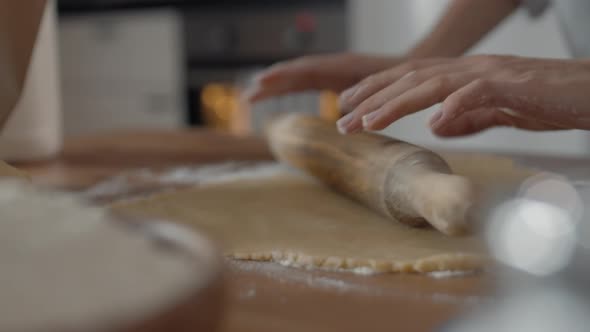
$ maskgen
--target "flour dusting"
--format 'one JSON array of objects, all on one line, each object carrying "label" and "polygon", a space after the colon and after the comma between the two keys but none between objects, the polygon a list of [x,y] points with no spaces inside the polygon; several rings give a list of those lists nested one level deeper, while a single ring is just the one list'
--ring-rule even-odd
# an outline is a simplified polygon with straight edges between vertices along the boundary
[{"label": "flour dusting", "polygon": [[[323,274],[330,271],[320,270],[311,271],[278,264],[275,262],[263,262],[236,260],[228,259],[227,262],[231,269],[249,272],[254,272],[281,284],[298,284],[313,288],[334,291],[341,293],[348,292],[357,293],[368,296],[395,296],[407,298],[409,300],[421,300],[426,299],[441,303],[464,304],[476,304],[486,302],[490,299],[484,296],[470,296],[450,294],[441,292],[432,294],[427,292],[421,293],[409,292],[405,289],[392,288],[379,286],[357,282],[348,278]],[[249,289],[240,294],[241,299],[251,290]]]},{"label": "flour dusting", "polygon": [[275,162],[271,162],[259,163],[245,167],[247,163],[229,162],[228,163],[218,164],[200,167],[196,168],[192,167],[177,168],[163,174],[158,177],[159,181],[166,184],[207,183],[221,183],[244,179],[271,176],[283,173],[290,168]]},{"label": "flour dusting", "polygon": [[230,182],[240,179],[258,178],[279,175],[288,172],[301,172],[276,162],[225,162],[216,164],[206,165],[177,167],[163,171],[158,171],[147,169],[136,170],[110,178],[95,185],[80,193],[85,199],[97,201],[111,201],[119,199],[131,199],[144,196],[189,186]]},{"label": "flour dusting", "polygon": [[450,271],[446,270],[448,271],[434,271],[426,274],[429,276],[436,279],[440,279],[458,277],[463,277],[473,275],[477,273],[476,271]]}]

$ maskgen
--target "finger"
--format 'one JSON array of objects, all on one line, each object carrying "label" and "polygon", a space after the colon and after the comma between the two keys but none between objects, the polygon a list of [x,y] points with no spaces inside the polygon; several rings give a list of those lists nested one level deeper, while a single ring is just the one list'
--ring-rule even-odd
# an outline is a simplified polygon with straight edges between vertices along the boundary
[{"label": "finger", "polygon": [[259,73],[254,77],[253,81],[258,84],[266,84],[271,83],[276,80],[289,74],[296,73],[295,69],[301,66],[300,60],[292,60],[290,61],[277,63],[271,66]]},{"label": "finger", "polygon": [[443,101],[451,94],[469,84],[473,76],[469,73],[459,73],[446,76],[441,76],[431,79],[393,99],[389,101],[381,107],[373,112],[363,116],[362,120],[364,128],[368,130],[378,130],[383,129],[401,118],[405,116],[427,108]]},{"label": "finger", "polygon": [[254,79],[253,85],[246,90],[243,95],[246,100],[250,102],[255,102],[266,98],[310,90],[318,89],[322,89],[331,85],[336,81],[330,71],[326,71],[325,65],[328,59],[324,56],[316,56],[312,57],[305,57],[275,64],[257,75]]},{"label": "finger", "polygon": [[307,66],[296,61],[289,63],[276,65],[263,72],[256,77],[252,86],[247,89],[244,93],[246,100],[250,102],[254,102],[271,97],[314,89],[316,85],[320,83],[315,80],[316,76],[314,66],[308,66]]},{"label": "finger", "polygon": [[[351,133],[359,131],[368,124],[363,123],[364,116],[378,110],[386,105],[389,101],[394,100],[408,91],[417,87],[424,83],[424,80],[433,80],[432,76],[438,71],[443,71],[445,66],[438,66],[437,68],[427,69],[425,73],[408,76],[401,79],[370,97],[362,103],[338,122],[339,127],[343,133]],[[446,77],[435,77],[434,80],[446,80]],[[455,73],[454,76],[461,75],[468,75],[468,73]]]},{"label": "finger", "polygon": [[460,65],[446,65],[436,65],[420,71],[413,72],[414,74],[405,76],[386,87],[380,91],[369,97],[365,100],[353,110],[359,119],[368,114],[382,107],[389,101],[394,99],[406,92],[418,86],[431,79],[446,79],[443,76],[453,73],[455,75],[470,75],[469,71],[459,71],[464,68]]},{"label": "finger", "polygon": [[434,65],[449,62],[450,60],[440,58],[442,59],[425,59],[410,61],[403,64],[370,76],[364,79],[354,86],[348,89],[341,94],[340,103],[344,108],[353,109],[363,101],[392,83],[400,79],[405,76],[411,76],[415,71]]},{"label": "finger", "polygon": [[529,130],[533,131],[556,130],[560,130],[571,129],[561,125],[544,120],[536,118],[529,117],[523,114],[523,112],[517,112],[513,110],[505,108],[498,108],[498,111],[504,114],[503,116],[510,121],[512,127],[517,127],[521,129]]},{"label": "finger", "polygon": [[279,96],[284,95],[289,93],[300,92],[302,89],[297,86],[295,81],[283,80],[285,81],[279,81],[272,85],[268,83],[264,85],[260,84],[256,84],[247,88],[242,94],[242,98],[248,102],[254,103],[271,97]]},{"label": "finger", "polygon": [[[519,113],[508,114],[513,121],[516,121],[515,126],[523,129],[534,130],[548,130],[544,128],[562,128],[557,120],[556,122],[553,117],[547,115],[547,111],[536,103],[530,102],[537,99],[528,91],[529,97],[524,98],[519,98],[518,90],[523,85],[504,82],[499,82],[491,80],[477,79],[448,96],[441,107],[442,115],[438,121],[442,123],[448,123],[467,111],[480,108],[494,108],[502,110],[509,109],[518,109]],[[537,129],[530,127],[532,123],[542,123],[545,124]],[[544,120],[537,120],[542,116]]]},{"label": "finger", "polygon": [[[565,95],[569,95],[567,90],[563,90],[564,85],[556,84],[545,78],[528,78],[524,80],[516,78],[509,80],[483,82],[491,92],[486,103],[499,108],[512,109],[518,110],[518,114],[524,117],[539,119],[544,123],[553,124],[558,127],[568,128],[578,127],[584,121],[580,114],[581,109],[575,105],[586,105],[584,101],[588,97],[584,95],[579,98],[564,98]],[[469,105],[473,102],[473,98],[465,98],[464,104]]]},{"label": "finger", "polygon": [[[266,70],[258,74],[255,78],[255,82],[263,86],[275,84],[278,82],[283,82],[287,80],[294,80],[293,86],[309,85],[309,88],[318,88],[323,85],[332,83],[326,76],[331,76],[331,68],[326,67],[326,59],[320,55],[314,57],[305,57],[290,61],[277,63]],[[329,75],[321,75],[322,72]]]},{"label": "finger", "polygon": [[[339,92],[358,82],[365,75],[351,65],[363,59],[353,54],[343,54],[339,55],[328,55],[308,56],[289,61],[276,64],[259,74],[256,78],[254,84],[244,95],[246,99],[252,102],[260,100],[269,97],[311,90],[318,90],[327,89]],[[375,58],[375,62],[374,66],[383,65],[383,62],[391,62],[390,58]],[[366,70],[366,66],[360,66]]]},{"label": "finger", "polygon": [[464,113],[452,121],[446,123],[434,120],[431,124],[431,128],[434,134],[443,137],[451,137],[471,135],[483,131],[492,127],[505,126],[512,126],[511,119],[504,117],[505,114],[493,108],[478,108]]},{"label": "finger", "polygon": [[482,108],[511,108],[509,100],[510,92],[502,88],[502,84],[495,81],[478,78],[467,85],[449,95],[443,102],[441,109],[443,115],[439,121],[446,122],[458,117],[462,112]]},{"label": "finger", "polygon": [[473,134],[495,127],[513,127],[532,131],[561,130],[565,128],[559,126],[532,119],[524,118],[517,115],[513,112],[508,113],[504,110],[495,108],[477,108],[479,109],[470,110],[463,113],[458,117],[447,123],[432,121],[431,126],[433,133],[439,136],[448,137],[464,136]]}]

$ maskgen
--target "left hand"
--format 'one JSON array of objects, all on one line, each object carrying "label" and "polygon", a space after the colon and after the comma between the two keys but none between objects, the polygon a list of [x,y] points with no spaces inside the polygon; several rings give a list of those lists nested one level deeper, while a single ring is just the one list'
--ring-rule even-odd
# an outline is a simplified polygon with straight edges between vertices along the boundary
[{"label": "left hand", "polygon": [[380,130],[401,118],[439,103],[443,104],[429,122],[434,133],[441,136],[458,136],[471,134],[496,126],[508,126],[532,130],[590,129],[590,61],[541,59],[505,56],[469,56],[461,58],[444,58],[433,60],[414,60],[370,76],[341,94],[341,105],[351,112],[338,121],[340,132],[350,133],[362,130]]}]

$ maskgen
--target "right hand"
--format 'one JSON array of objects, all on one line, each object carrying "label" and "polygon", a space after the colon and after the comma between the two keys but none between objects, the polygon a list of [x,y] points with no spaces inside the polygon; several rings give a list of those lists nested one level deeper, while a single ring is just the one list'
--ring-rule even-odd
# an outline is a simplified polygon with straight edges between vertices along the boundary
[{"label": "right hand", "polygon": [[367,76],[397,65],[405,60],[401,57],[395,57],[375,56],[345,53],[337,53],[339,54],[307,56],[275,64],[257,75],[252,86],[245,91],[244,96],[247,101],[254,102],[268,98],[292,93],[310,90],[330,90],[339,93],[357,83]]}]

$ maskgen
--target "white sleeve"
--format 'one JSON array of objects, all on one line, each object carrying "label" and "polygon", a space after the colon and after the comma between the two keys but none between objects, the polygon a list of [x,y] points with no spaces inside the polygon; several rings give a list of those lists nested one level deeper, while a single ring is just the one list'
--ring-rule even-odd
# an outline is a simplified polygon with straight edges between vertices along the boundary
[{"label": "white sleeve", "polygon": [[525,7],[531,17],[537,17],[543,14],[551,4],[552,0],[521,0],[522,5]]}]

